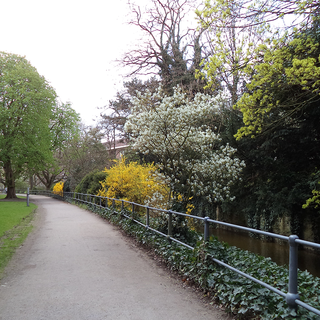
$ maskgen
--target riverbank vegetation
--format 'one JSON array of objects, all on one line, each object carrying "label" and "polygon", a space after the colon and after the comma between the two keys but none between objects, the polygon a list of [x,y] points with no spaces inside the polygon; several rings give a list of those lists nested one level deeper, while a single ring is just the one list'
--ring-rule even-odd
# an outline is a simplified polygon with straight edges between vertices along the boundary
[{"label": "riverbank vegetation", "polygon": [[[211,237],[209,242],[203,242],[201,235],[185,227],[184,223],[180,220],[180,227],[176,225],[177,231],[174,236],[182,241],[186,241],[196,249],[191,250],[168,240],[122,216],[121,212],[131,217],[130,211],[118,211],[116,215],[114,208],[100,208],[94,205],[80,205],[92,211],[122,228],[128,234],[135,238],[139,243],[162,259],[171,270],[176,271],[183,281],[200,288],[212,304],[216,303],[225,307],[231,314],[236,315],[238,319],[272,319],[276,320],[285,319],[308,319],[317,320],[318,316],[300,307],[297,312],[288,308],[285,299],[265,288],[215,263],[210,259],[213,257],[230,265],[284,292],[288,291],[288,268],[284,266],[279,266],[269,258],[265,258],[218,241],[215,237]],[[320,279],[311,275],[308,271],[299,272],[298,278],[300,299],[316,308],[320,309]],[[163,233],[163,221],[158,216],[159,222],[153,221],[153,226],[158,225]]]},{"label": "riverbank vegetation", "polygon": [[[319,97],[319,58],[320,54],[319,21],[319,4],[312,1],[299,2],[294,0],[257,2],[237,1],[205,1],[196,8],[194,2],[174,0],[165,1],[153,0],[145,11],[138,5],[132,7],[132,25],[146,35],[144,45],[132,50],[121,60],[124,65],[132,68],[132,75],[146,74],[155,76],[144,82],[136,79],[125,83],[124,88],[106,108],[107,121],[100,121],[101,127],[115,133],[110,140],[124,139],[136,153],[128,151],[126,158],[143,163],[154,162],[168,181],[172,196],[171,208],[186,211],[187,206],[193,205],[193,214],[231,222],[286,235],[295,234],[304,239],[319,242],[320,214],[314,195],[318,193],[320,176],[318,168],[320,132],[318,124],[320,120]],[[197,23],[194,28],[185,21],[193,14]],[[184,203],[177,204],[175,200],[179,196],[183,197]]]},{"label": "riverbank vegetation", "polygon": [[25,201],[5,201],[0,199],[0,204],[1,208],[0,213],[0,279],[4,269],[7,264],[15,251],[23,242],[32,229],[31,221],[32,221],[35,210],[38,207],[34,204],[30,203],[28,208]]}]

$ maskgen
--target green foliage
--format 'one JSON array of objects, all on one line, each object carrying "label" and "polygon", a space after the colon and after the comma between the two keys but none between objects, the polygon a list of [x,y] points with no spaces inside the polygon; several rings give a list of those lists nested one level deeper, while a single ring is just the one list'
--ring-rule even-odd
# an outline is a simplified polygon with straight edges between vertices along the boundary
[{"label": "green foliage", "polygon": [[[320,116],[317,71],[319,67],[319,29],[314,25],[301,33],[297,33],[292,37],[288,37],[285,42],[266,43],[263,49],[252,63],[253,80],[247,85],[249,91],[244,94],[237,104],[239,110],[222,111],[226,118],[222,128],[221,136],[224,142],[237,149],[237,156],[247,162],[242,174],[242,181],[233,187],[231,191],[237,199],[237,203],[223,202],[222,207],[224,212],[245,216],[246,224],[252,227],[269,231],[273,231],[275,224],[280,218],[289,217],[291,233],[302,237],[307,221],[311,221],[314,241],[318,241],[319,226],[318,211],[310,205],[305,211],[302,206],[310,196],[312,190],[317,190],[316,185],[319,180],[312,174],[316,171],[320,160],[318,151],[320,134],[319,126]],[[297,60],[313,62],[312,68],[303,73],[304,68],[298,66]],[[241,114],[245,123],[250,118],[245,127],[241,121]],[[233,136],[237,132],[236,137],[241,139],[235,140]],[[303,85],[305,79],[309,80]],[[310,70],[314,70],[314,76]]]},{"label": "green foliage", "polygon": [[319,37],[316,30],[312,29],[296,34],[292,38],[287,39],[286,37],[272,43],[262,45],[257,49],[259,62],[254,61],[249,71],[253,76],[251,82],[247,85],[249,92],[244,94],[240,99],[236,106],[243,114],[243,121],[245,126],[240,129],[236,136],[239,139],[244,136],[251,136],[273,128],[281,122],[285,121],[290,122],[290,118],[295,114],[301,112],[307,106],[318,101],[320,92]]},{"label": "green foliage", "polygon": [[[305,204],[303,206],[304,209],[310,207],[308,206],[314,205],[316,209],[317,208],[318,208],[320,204],[320,191],[318,190],[312,190],[313,197],[308,199],[307,200]],[[320,185],[320,182],[318,182],[319,183]]]},{"label": "green foliage", "polygon": [[197,77],[207,81],[206,88],[211,88],[214,92],[223,88],[230,101],[231,106],[235,104],[245,88],[245,84],[247,80],[247,76],[244,71],[245,67],[253,57],[254,50],[263,40],[262,34],[266,35],[266,28],[261,25],[247,26],[243,28],[244,20],[235,18],[241,11],[242,2],[233,0],[229,1],[214,0],[212,1],[206,1],[202,10],[196,10],[200,26],[206,30],[206,35],[209,40],[210,53],[201,61],[202,70],[197,70]]},{"label": "green foliage", "polygon": [[53,155],[53,163],[44,163],[44,167],[39,171],[32,170],[30,172],[35,174],[41,182],[46,188],[48,190],[52,187],[54,183],[59,182],[62,178],[65,172],[62,157],[63,152],[72,140],[79,136],[80,127],[79,124],[80,116],[71,107],[70,103],[59,103],[57,102],[54,108],[53,107],[49,126],[51,138],[51,144],[50,149]]},{"label": "green foliage", "polygon": [[100,182],[106,179],[107,175],[107,171],[94,170],[86,175],[76,187],[75,190],[76,193],[91,194],[97,194],[101,187],[101,186]]}]

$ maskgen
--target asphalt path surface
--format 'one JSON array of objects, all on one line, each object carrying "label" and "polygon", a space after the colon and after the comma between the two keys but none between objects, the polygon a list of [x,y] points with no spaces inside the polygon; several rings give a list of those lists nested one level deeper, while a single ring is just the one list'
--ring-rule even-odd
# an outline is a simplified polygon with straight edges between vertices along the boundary
[{"label": "asphalt path surface", "polygon": [[181,279],[159,265],[154,259],[116,228],[98,216],[76,206],[43,196],[31,196],[29,201],[38,204],[33,230],[23,245],[19,248],[6,269],[5,276],[0,282],[0,320],[74,320],[126,319],[135,320],[189,320],[225,320],[229,318],[224,312],[201,299],[193,289],[181,285]]}]

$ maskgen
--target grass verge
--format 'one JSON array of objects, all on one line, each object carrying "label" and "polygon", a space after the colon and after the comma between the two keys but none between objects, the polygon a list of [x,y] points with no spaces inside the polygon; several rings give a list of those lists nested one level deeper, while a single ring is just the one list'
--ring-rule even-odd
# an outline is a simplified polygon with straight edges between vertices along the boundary
[{"label": "grass verge", "polygon": [[0,204],[0,279],[2,278],[5,266],[7,265],[15,251],[24,241],[32,229],[32,225],[31,223],[33,219],[35,210],[38,207],[34,204],[30,203],[30,205],[28,208],[25,202],[5,201],[1,201]]}]

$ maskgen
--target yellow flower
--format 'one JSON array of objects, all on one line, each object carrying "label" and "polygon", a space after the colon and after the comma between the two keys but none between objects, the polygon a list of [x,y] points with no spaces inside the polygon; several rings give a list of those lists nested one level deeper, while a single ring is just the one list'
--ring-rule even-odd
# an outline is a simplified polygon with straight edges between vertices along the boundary
[{"label": "yellow flower", "polygon": [[57,195],[61,195],[59,196],[63,197],[63,192],[64,182],[60,181],[61,182],[56,183],[53,188],[53,193]]},{"label": "yellow flower", "polygon": [[129,162],[127,165],[123,156],[120,160],[115,160],[116,164],[109,169],[105,169],[107,176],[105,180],[100,182],[102,188],[98,191],[98,196],[121,199],[144,205],[147,204],[151,206],[156,206],[165,208],[167,205],[168,194],[169,190],[165,182],[156,175],[156,168],[153,164],[141,165],[136,162]]}]

